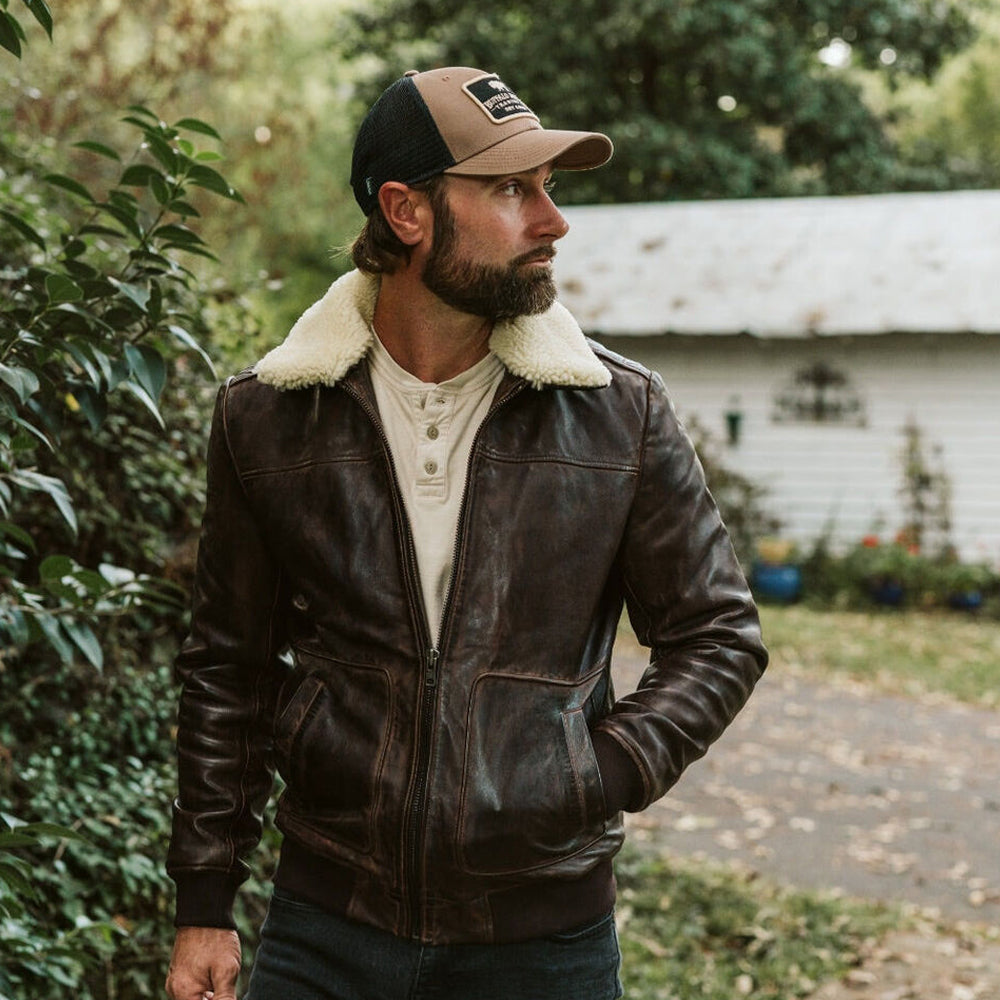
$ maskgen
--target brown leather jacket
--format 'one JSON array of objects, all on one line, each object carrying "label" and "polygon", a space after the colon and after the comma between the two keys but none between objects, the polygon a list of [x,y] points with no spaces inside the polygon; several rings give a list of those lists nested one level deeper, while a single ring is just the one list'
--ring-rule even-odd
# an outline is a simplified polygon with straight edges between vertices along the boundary
[{"label": "brown leather jacket", "polygon": [[[623,841],[620,809],[640,810],[664,793],[724,730],[747,698],[766,662],[756,611],[688,438],[679,425],[658,376],[585,340],[564,310],[497,328],[492,345],[509,370],[473,446],[440,642],[433,647],[420,596],[414,548],[363,356],[377,283],[353,271],[301,320],[285,343],[251,371],[228,381],[219,395],[210,444],[208,492],[190,635],[180,655],[179,790],[167,869],[178,884],[178,924],[228,925],[235,889],[247,872],[243,859],[257,841],[275,766],[285,784],[276,822],[285,835],[278,882],[324,906],[398,934],[432,943],[506,940],[564,929],[608,909],[614,899],[610,860]],[[652,659],[637,691],[615,697],[608,668],[623,602]]]}]

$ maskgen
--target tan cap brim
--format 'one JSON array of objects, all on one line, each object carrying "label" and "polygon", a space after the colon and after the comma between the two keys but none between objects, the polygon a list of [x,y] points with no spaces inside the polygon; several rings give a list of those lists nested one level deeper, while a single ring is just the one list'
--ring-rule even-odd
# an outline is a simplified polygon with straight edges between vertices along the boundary
[{"label": "tan cap brim", "polygon": [[613,144],[608,137],[600,133],[545,129],[535,127],[516,133],[446,169],[445,173],[492,176],[531,170],[550,162],[559,169],[584,170],[599,167],[612,158]]}]

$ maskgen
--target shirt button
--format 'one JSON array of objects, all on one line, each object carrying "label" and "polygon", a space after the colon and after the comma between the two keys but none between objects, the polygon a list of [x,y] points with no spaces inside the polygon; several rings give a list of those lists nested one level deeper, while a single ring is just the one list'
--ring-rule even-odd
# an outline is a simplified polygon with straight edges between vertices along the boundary
[{"label": "shirt button", "polygon": [[432,460],[429,460],[424,463],[424,470],[427,475],[432,476],[437,472],[438,466],[436,462]]},{"label": "shirt button", "polygon": [[433,425],[427,428],[426,434],[428,438],[432,440],[436,440],[439,435],[439,431],[438,427]]}]

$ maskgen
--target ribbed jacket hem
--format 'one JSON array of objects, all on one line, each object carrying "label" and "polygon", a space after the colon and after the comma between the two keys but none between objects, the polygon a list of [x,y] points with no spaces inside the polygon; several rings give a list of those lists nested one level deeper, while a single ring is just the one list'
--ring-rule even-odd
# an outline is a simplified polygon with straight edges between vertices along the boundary
[{"label": "ribbed jacket hem", "polygon": [[[601,862],[585,875],[576,879],[536,880],[489,894],[486,899],[492,919],[492,936],[487,943],[505,943],[547,936],[581,926],[606,914],[613,908],[615,900],[615,883],[612,863],[609,859]],[[274,881],[276,886],[321,909],[350,918],[350,906],[356,883],[355,873],[349,867],[317,854],[286,835]],[[456,929],[454,943],[470,941]]]}]

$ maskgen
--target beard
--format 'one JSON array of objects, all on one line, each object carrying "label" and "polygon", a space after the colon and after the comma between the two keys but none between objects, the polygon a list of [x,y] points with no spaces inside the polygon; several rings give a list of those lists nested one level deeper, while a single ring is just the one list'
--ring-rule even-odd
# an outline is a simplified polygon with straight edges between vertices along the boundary
[{"label": "beard", "polygon": [[543,312],[552,305],[556,297],[556,287],[549,268],[523,270],[528,262],[538,260],[542,254],[554,256],[555,250],[551,247],[539,249],[516,257],[505,266],[479,264],[458,255],[455,219],[444,198],[435,208],[434,241],[423,270],[422,279],[425,286],[446,304],[463,312],[494,321]]}]

